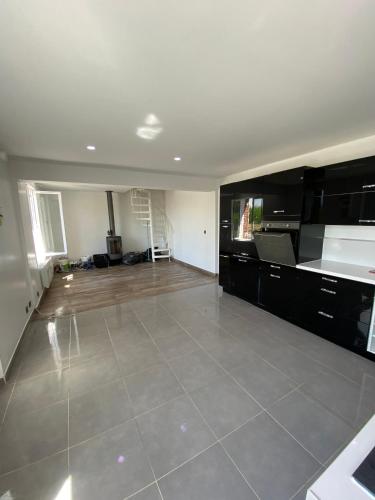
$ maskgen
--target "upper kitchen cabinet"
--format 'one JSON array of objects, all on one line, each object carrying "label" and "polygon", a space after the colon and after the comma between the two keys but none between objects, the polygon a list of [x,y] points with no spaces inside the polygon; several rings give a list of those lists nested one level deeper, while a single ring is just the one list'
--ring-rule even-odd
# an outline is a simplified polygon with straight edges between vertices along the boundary
[{"label": "upper kitchen cabinet", "polygon": [[301,167],[269,175],[263,178],[263,218],[268,221],[285,220],[297,221],[301,219],[303,196],[303,190],[304,172],[307,167]]},{"label": "upper kitchen cabinet", "polygon": [[334,195],[352,193],[361,193],[375,191],[375,157],[369,157],[326,166],[315,170],[315,172],[309,172],[307,179],[309,180],[306,184],[312,191],[313,195],[318,196]]},{"label": "upper kitchen cabinet", "polygon": [[232,200],[234,195],[233,184],[221,186],[220,191],[220,218],[219,216],[220,223],[228,224],[231,220],[231,210]]},{"label": "upper kitchen cabinet", "polygon": [[303,222],[315,224],[338,225],[375,225],[375,159],[371,157],[319,168],[308,172],[305,178],[305,192],[303,218]]}]

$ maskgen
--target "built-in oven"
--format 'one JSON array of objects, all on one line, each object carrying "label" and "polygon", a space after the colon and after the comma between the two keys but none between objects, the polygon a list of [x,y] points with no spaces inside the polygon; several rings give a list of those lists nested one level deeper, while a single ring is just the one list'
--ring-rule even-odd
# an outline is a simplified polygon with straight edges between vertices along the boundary
[{"label": "built-in oven", "polygon": [[286,265],[295,266],[297,261],[299,240],[300,224],[298,221],[262,221],[260,230],[254,233],[254,239],[259,258],[266,261],[273,262]]}]

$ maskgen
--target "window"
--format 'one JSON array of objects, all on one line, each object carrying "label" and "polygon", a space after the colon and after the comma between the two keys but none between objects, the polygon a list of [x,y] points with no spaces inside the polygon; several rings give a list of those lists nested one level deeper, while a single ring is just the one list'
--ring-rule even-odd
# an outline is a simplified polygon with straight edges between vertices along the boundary
[{"label": "window", "polygon": [[232,240],[243,241],[252,240],[254,237],[253,232],[261,229],[262,214],[263,206],[263,199],[259,198],[245,197],[247,198],[237,199],[232,201]]},{"label": "window", "polygon": [[66,254],[67,251],[61,197],[61,192],[41,191],[37,191],[29,185],[27,190],[32,224],[32,230],[38,264],[43,264],[48,257]]}]

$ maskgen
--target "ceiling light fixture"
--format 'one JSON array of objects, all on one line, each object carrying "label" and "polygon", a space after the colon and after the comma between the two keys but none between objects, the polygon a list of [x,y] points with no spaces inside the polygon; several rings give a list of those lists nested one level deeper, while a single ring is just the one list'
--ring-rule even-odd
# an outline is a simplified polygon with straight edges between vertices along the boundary
[{"label": "ceiling light fixture", "polygon": [[181,161],[182,158],[178,156],[175,156],[174,159],[176,161]]},{"label": "ceiling light fixture", "polygon": [[96,150],[96,146],[94,145],[88,145],[87,144],[86,149],[90,151],[94,151]]}]

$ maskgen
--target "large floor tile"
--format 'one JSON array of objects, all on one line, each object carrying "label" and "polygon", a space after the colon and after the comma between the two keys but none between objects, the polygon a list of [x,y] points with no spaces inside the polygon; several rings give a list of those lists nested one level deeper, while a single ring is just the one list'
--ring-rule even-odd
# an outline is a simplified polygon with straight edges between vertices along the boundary
[{"label": "large floor tile", "polygon": [[144,370],[162,361],[162,357],[160,354],[158,349],[152,341],[149,340],[145,342],[129,345],[128,342],[116,344],[115,349],[116,356],[118,360],[121,373],[125,376]]},{"label": "large floor tile", "polygon": [[342,420],[333,414],[317,402],[305,396],[298,391],[294,391],[281,400],[275,403],[269,410],[275,419],[279,422],[308,450],[322,463],[323,463],[344,443],[353,435],[353,429]]},{"label": "large floor tile", "polygon": [[209,446],[216,440],[187,396],[182,396],[181,398],[177,398],[162,406],[137,418],[142,438],[156,476],[160,477]]},{"label": "large floor tile", "polygon": [[15,469],[39,460],[67,448],[68,440],[68,403],[65,401],[47,407],[42,410],[14,415],[9,419],[6,420],[0,431],[0,474],[11,471]]},{"label": "large floor tile", "polygon": [[109,331],[112,342],[116,345],[125,343],[129,345],[135,345],[150,340],[150,337],[148,333],[141,323],[137,321],[131,322],[128,325],[120,327],[109,327]]},{"label": "large floor tile", "polygon": [[160,480],[159,484],[164,500],[255,500],[256,497],[226,454],[220,445],[216,444],[208,450]]},{"label": "large floor tile", "polygon": [[120,378],[120,372],[118,368],[117,362],[113,354],[106,354],[99,357],[95,357],[89,361],[80,363],[72,367],[68,371],[69,396],[72,397],[93,390],[94,388]]},{"label": "large floor tile", "polygon": [[21,365],[18,373],[17,380],[22,380],[31,377],[58,370],[61,371],[69,366],[69,357],[68,352],[64,353],[57,349],[43,349],[45,350],[27,352],[22,354]]},{"label": "large floor tile", "polygon": [[131,405],[126,392],[123,381],[119,380],[79,396],[71,399],[69,403],[69,441],[71,445],[81,442],[99,433],[107,430],[129,419],[133,416]]},{"label": "large floor tile", "polygon": [[70,482],[68,471],[68,465],[67,452],[64,451],[11,473],[0,476],[0,498],[6,500],[49,500],[61,498],[69,498],[67,494],[64,497],[64,491],[69,492]]},{"label": "large floor tile", "polygon": [[166,364],[161,363],[149,369],[127,377],[125,379],[131,401],[133,405],[134,412],[138,414],[151,409],[183,393],[183,392],[177,380]]},{"label": "large floor tile", "polygon": [[161,497],[158,488],[156,484],[152,484],[152,485],[148,487],[131,497],[132,499],[133,500],[161,500]]},{"label": "large floor tile", "polygon": [[69,356],[70,328],[70,316],[68,317],[59,318],[48,320],[40,320],[32,322],[30,326],[30,332],[28,332],[30,339],[28,347],[29,352],[33,352],[48,349],[55,351],[59,351],[63,357]]},{"label": "large floor tile", "polygon": [[181,383],[187,391],[193,391],[208,384],[219,376],[226,374],[204,351],[199,349],[191,353],[186,354],[170,360],[169,363],[173,371]]},{"label": "large floor tile", "polygon": [[181,332],[156,339],[156,343],[158,347],[166,359],[171,359],[178,356],[192,352],[198,348],[198,345],[193,341],[189,335],[182,331]]},{"label": "large floor tile", "polygon": [[344,419],[348,424],[357,429],[361,427],[372,416],[375,411],[375,380],[371,376],[367,380],[367,385],[358,385],[353,382],[334,373],[321,373],[301,387],[301,391],[318,401],[334,413]]},{"label": "large floor tile", "polygon": [[2,422],[12,394],[14,388],[14,384],[10,383],[5,384],[1,383],[0,384],[0,426]]},{"label": "large floor tile", "polygon": [[217,436],[219,438],[232,431],[254,416],[262,410],[259,405],[246,394],[229,376],[226,375],[217,379],[208,385],[191,393],[191,396],[206,420]]},{"label": "large floor tile", "polygon": [[322,372],[324,369],[321,365],[309,358],[299,351],[287,345],[281,345],[273,349],[270,349],[268,353],[263,357],[274,366],[280,370],[299,384],[307,382],[316,375]]},{"label": "large floor tile", "polygon": [[70,449],[70,473],[72,480],[72,498],[82,500],[101,500],[106,499],[121,500],[143,488],[154,481],[154,477],[138,434],[136,425],[134,421],[130,421],[104,434],[98,436]]},{"label": "large floor tile", "polygon": [[197,342],[206,350],[218,361],[218,363],[228,370],[247,362],[252,352],[241,339],[239,339],[228,334],[213,338],[212,334],[208,334],[205,338],[201,337]]},{"label": "large floor tile", "polygon": [[270,500],[287,500],[317,471],[320,466],[296,441],[267,415],[263,413],[237,431],[236,431],[223,440],[223,444],[239,468],[256,491],[260,498]]},{"label": "large floor tile", "polygon": [[293,389],[296,385],[293,381],[276,369],[271,366],[263,360],[254,355],[248,362],[230,371],[235,378],[246,390],[252,396],[262,405],[266,407],[270,405]]},{"label": "large floor tile", "polygon": [[29,411],[41,409],[44,407],[62,400],[67,399],[68,395],[68,387],[66,370],[61,372],[59,371],[49,373],[35,377],[27,379],[16,384],[13,393],[8,409],[7,418],[12,418],[12,416]]},{"label": "large floor tile", "polygon": [[70,366],[82,362],[87,361],[96,356],[112,352],[112,345],[108,334],[104,333],[96,335],[80,337],[80,336],[73,333],[71,337],[70,354]]},{"label": "large floor tile", "polygon": [[183,332],[183,330],[178,324],[171,316],[164,312],[156,316],[150,316],[142,320],[147,330],[154,339],[160,338]]}]

